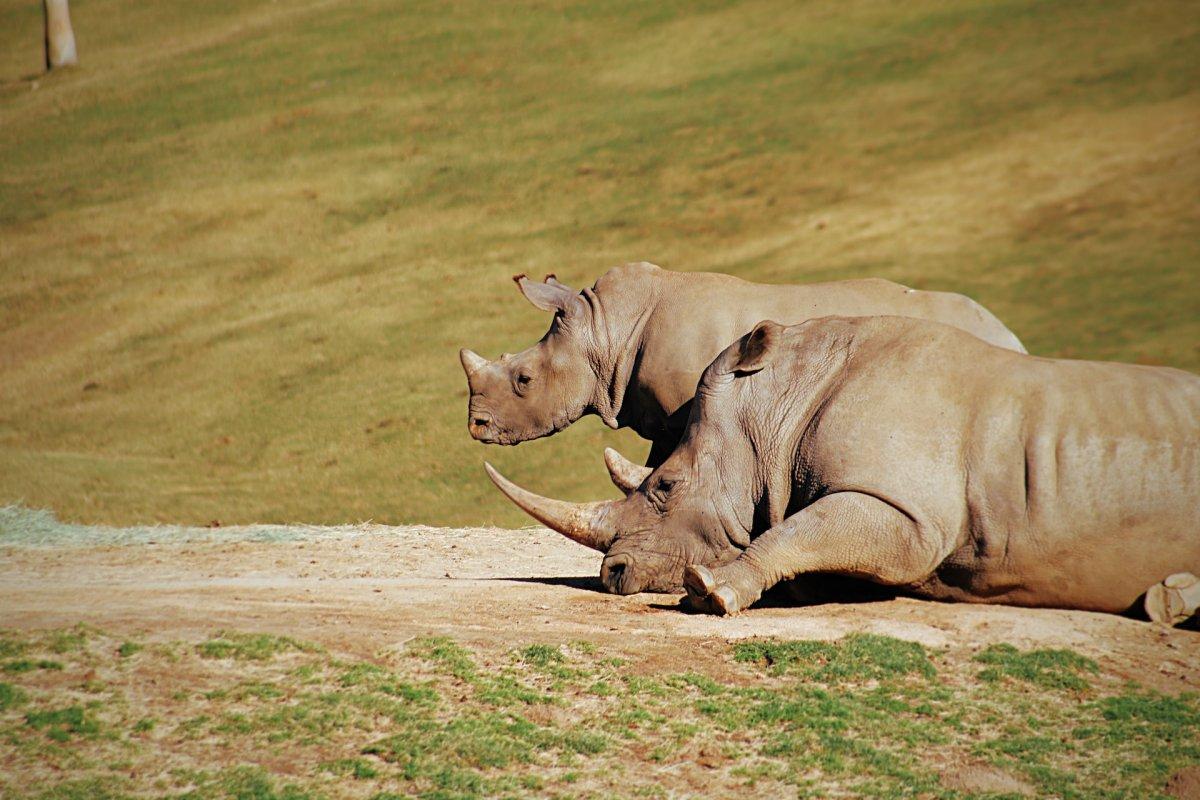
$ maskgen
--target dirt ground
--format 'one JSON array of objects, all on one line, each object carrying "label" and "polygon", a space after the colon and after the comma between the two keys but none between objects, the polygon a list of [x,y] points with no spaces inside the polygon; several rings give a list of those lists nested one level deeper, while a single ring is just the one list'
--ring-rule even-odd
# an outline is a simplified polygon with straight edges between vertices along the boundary
[{"label": "dirt ground", "polygon": [[736,618],[722,619],[685,613],[675,595],[645,594],[619,598],[602,592],[598,580],[598,556],[546,530],[454,529],[366,525],[291,541],[246,541],[234,527],[202,540],[156,539],[121,545],[6,546],[0,549],[0,604],[4,627],[27,629],[87,623],[116,634],[138,634],[163,641],[225,628],[291,635],[315,641],[334,650],[366,656],[418,636],[445,635],[486,650],[500,651],[528,643],[588,640],[652,666],[718,667],[730,640],[759,636],[798,639],[833,639],[855,631],[878,633],[964,653],[997,641],[1023,647],[1066,647],[1096,659],[1106,670],[1168,692],[1200,689],[1200,632],[1164,629],[1142,621],[1095,613],[933,603],[910,599],[800,607],[755,608]]}]

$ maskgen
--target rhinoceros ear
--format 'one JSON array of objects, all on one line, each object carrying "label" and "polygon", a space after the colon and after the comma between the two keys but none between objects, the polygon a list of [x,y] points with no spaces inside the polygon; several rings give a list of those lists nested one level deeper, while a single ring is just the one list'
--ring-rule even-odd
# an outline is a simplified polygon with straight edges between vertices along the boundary
[{"label": "rhinoceros ear", "polygon": [[764,368],[770,360],[775,349],[783,326],[771,320],[765,320],[758,323],[754,329],[740,339],[729,371],[737,373],[748,374],[756,372]]},{"label": "rhinoceros ear", "polygon": [[556,274],[550,273],[544,277],[543,282],[550,285],[559,287],[575,294],[575,290],[558,280]]},{"label": "rhinoceros ear", "polygon": [[533,281],[523,274],[514,276],[514,280],[527,300],[536,307],[544,311],[559,312],[567,312],[574,309],[577,304],[583,304],[582,299],[572,290],[556,281],[543,283]]}]

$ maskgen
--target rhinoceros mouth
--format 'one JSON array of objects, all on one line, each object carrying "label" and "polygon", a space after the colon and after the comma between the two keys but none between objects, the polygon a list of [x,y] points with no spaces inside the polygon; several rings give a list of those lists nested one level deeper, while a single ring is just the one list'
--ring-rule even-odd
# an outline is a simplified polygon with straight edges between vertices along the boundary
[{"label": "rhinoceros mouth", "polygon": [[573,420],[568,417],[557,418],[545,429],[531,432],[527,431],[518,433],[497,430],[493,419],[489,418],[486,426],[477,426],[474,413],[468,420],[469,431],[473,439],[482,443],[506,446],[512,446],[554,435],[572,424]]}]

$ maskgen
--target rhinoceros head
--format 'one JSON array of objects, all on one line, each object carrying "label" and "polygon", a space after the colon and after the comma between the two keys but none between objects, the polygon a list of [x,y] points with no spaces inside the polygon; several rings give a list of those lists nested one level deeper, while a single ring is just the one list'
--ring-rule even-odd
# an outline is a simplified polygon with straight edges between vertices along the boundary
[{"label": "rhinoceros head", "polygon": [[750,544],[758,504],[763,500],[763,466],[746,429],[754,424],[746,412],[764,404],[754,402],[755,388],[742,379],[763,369],[770,360],[770,351],[782,328],[766,321],[719,356],[703,375],[685,436],[667,460],[654,471],[631,464],[609,450],[605,456],[615,484],[627,490],[625,499],[582,504],[568,503],[541,497],[514,485],[487,464],[488,474],[501,491],[535,519],[570,538],[604,553],[600,578],[607,591],[626,595],[642,591],[675,591],[681,588],[684,569],[691,563],[714,567],[731,561]]},{"label": "rhinoceros head", "polygon": [[683,572],[689,564],[720,565],[736,557],[749,538],[744,539],[740,547],[726,532],[732,521],[723,518],[722,502],[702,502],[707,475],[688,472],[679,461],[668,460],[622,500],[587,503],[569,503],[536,495],[510,482],[489,465],[485,465],[491,479],[512,501],[544,525],[604,554],[599,579],[610,593],[629,594],[645,591],[669,592],[681,589]]},{"label": "rhinoceros head", "polygon": [[505,354],[495,361],[489,361],[468,349],[460,350],[460,360],[467,376],[470,391],[468,425],[471,436],[480,442],[511,445],[552,434],[574,422],[588,410],[596,391],[597,379],[593,364],[595,322],[591,306],[586,298],[550,276],[542,284],[521,275],[514,278],[522,293],[533,305],[555,315],[549,330],[537,344],[517,354]]}]

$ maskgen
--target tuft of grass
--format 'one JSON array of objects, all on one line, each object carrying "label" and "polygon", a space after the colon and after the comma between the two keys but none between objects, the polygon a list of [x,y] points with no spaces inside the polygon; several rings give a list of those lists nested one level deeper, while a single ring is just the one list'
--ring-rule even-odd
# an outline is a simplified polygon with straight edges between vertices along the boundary
[{"label": "tuft of grass", "polygon": [[74,735],[93,737],[100,733],[99,723],[87,714],[82,706],[74,705],[64,708],[41,711],[32,711],[26,714],[25,721],[28,726],[37,730],[43,730],[49,738],[59,742],[66,742]]},{"label": "tuft of grass", "polygon": [[1105,698],[1099,702],[1104,720],[1126,726],[1137,726],[1169,739],[1191,740],[1200,746],[1200,697],[1193,693],[1172,697],[1150,692],[1140,692]]},{"label": "tuft of grass", "polygon": [[418,685],[400,678],[392,672],[377,665],[367,662],[360,662],[351,666],[342,673],[338,683],[343,687],[362,687],[387,696],[414,703],[429,703],[437,700],[437,691],[426,685]]},{"label": "tuft of grass", "polygon": [[7,683],[0,682],[0,711],[4,711],[22,704],[26,701],[27,697],[26,693],[20,688]]},{"label": "tuft of grass", "polygon": [[268,660],[287,652],[316,652],[320,649],[312,644],[301,642],[290,637],[261,633],[245,633],[220,631],[212,638],[196,646],[196,651],[202,658],[260,661]]},{"label": "tuft of grass", "polygon": [[129,658],[144,649],[144,645],[136,642],[126,641],[121,643],[117,650],[118,654],[121,658]]},{"label": "tuft of grass", "polygon": [[980,672],[978,678],[993,683],[1007,677],[1047,688],[1060,688],[1080,691],[1088,688],[1089,684],[1079,673],[1096,674],[1099,668],[1095,661],[1065,649],[1040,649],[1023,652],[1008,644],[992,644],[973,657],[975,661],[990,666]]},{"label": "tuft of grass", "polygon": [[261,768],[252,766],[241,766],[225,769],[212,773],[193,776],[197,786],[195,793],[200,797],[234,798],[234,800],[323,800],[323,795],[288,782],[281,781]]},{"label": "tuft of grass", "polygon": [[549,666],[563,663],[565,658],[562,652],[558,647],[542,644],[535,644],[522,649],[519,654],[521,659],[526,663],[543,668]]},{"label": "tuft of grass", "polygon": [[0,658],[9,658],[22,655],[27,648],[27,643],[15,634],[5,632],[0,634]]},{"label": "tuft of grass", "polygon": [[446,637],[428,637],[416,639],[408,644],[407,651],[411,656],[422,659],[435,665],[438,669],[465,681],[471,681],[476,673],[476,666],[469,652],[464,648]]},{"label": "tuft of grass", "polygon": [[131,800],[132,796],[122,789],[122,783],[110,777],[97,777],[74,780],[69,780],[30,796],[35,800]]},{"label": "tuft of grass", "polygon": [[7,662],[2,667],[3,671],[11,673],[16,673],[27,672],[35,670],[47,670],[60,671],[64,668],[61,662],[45,659],[34,660],[24,659]]},{"label": "tuft of grass", "polygon": [[769,668],[773,674],[797,673],[811,680],[832,683],[850,680],[880,679],[910,674],[931,678],[936,671],[922,645],[873,634],[851,634],[836,642],[763,640],[740,643],[734,646],[734,658],[739,661],[757,663]]},{"label": "tuft of grass", "polygon": [[323,771],[342,777],[349,777],[359,780],[373,779],[379,776],[379,772],[371,762],[360,758],[347,758],[324,762],[317,767]]},{"label": "tuft of grass", "polygon": [[377,665],[367,662],[354,664],[342,674],[339,681],[343,687],[358,686],[365,684],[376,685],[389,677],[389,671]]},{"label": "tuft of grass", "polygon": [[55,654],[64,654],[76,652],[84,648],[90,639],[96,636],[99,632],[86,624],[80,623],[67,630],[55,630],[48,633],[42,645]]}]

